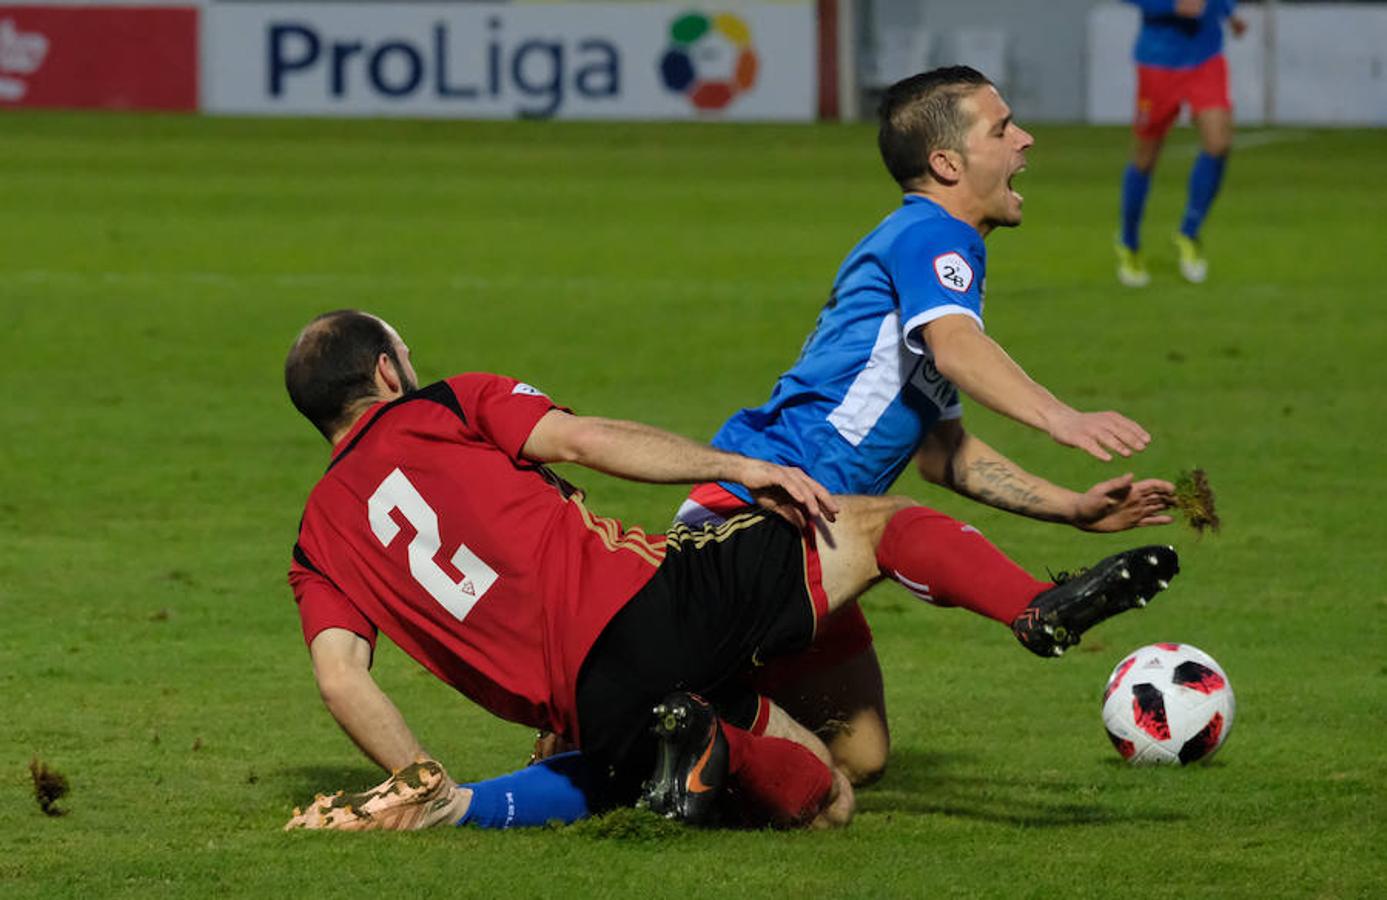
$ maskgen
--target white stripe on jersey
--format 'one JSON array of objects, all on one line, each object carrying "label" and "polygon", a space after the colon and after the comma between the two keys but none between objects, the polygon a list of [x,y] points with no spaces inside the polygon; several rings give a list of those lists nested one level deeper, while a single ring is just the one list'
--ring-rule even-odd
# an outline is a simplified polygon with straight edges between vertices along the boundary
[{"label": "white stripe on jersey", "polygon": [[705,525],[720,525],[725,521],[725,517],[705,507],[691,499],[686,499],[679,508],[674,519],[674,523],[681,523],[695,529]]},{"label": "white stripe on jersey", "polygon": [[923,354],[929,351],[920,334],[921,327],[937,319],[950,315],[965,315],[974,320],[980,329],[986,329],[979,315],[965,306],[952,304],[933,307],[918,314],[908,321],[903,331],[907,348],[913,353]]},{"label": "white stripe on jersey", "polygon": [[858,446],[897,397],[917,362],[917,357],[902,352],[903,346],[899,330],[899,314],[894,311],[884,316],[872,352],[863,369],[854,380],[840,403],[828,416],[828,420],[850,445]]}]

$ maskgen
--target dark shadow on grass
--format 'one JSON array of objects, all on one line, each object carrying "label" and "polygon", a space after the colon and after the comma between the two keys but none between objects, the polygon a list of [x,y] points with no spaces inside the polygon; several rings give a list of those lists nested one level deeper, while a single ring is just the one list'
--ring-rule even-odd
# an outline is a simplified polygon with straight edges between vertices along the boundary
[{"label": "dark shadow on grass", "polygon": [[1146,821],[1167,823],[1186,820],[1187,814],[1173,810],[1134,811],[1120,808],[1076,780],[1050,774],[1024,778],[971,775],[967,756],[906,749],[892,751],[890,768],[880,783],[857,793],[859,813],[938,815],[1030,828],[1052,828]]},{"label": "dark shadow on grass", "polygon": [[339,790],[358,792],[374,786],[385,779],[386,774],[380,770],[366,766],[317,766],[310,765],[277,769],[264,774],[262,780],[281,785],[290,796],[308,801],[317,793],[331,794]]}]

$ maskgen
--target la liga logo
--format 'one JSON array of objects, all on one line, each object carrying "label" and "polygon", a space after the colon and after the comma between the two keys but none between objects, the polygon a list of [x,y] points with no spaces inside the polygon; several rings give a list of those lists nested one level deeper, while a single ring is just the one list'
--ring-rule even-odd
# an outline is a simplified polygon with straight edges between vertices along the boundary
[{"label": "la liga logo", "polygon": [[724,109],[738,96],[755,86],[759,60],[751,41],[751,32],[745,21],[732,13],[709,14],[689,12],[674,20],[670,28],[670,44],[660,61],[660,73],[665,86],[671,91],[684,94],[696,109],[710,111]]}]

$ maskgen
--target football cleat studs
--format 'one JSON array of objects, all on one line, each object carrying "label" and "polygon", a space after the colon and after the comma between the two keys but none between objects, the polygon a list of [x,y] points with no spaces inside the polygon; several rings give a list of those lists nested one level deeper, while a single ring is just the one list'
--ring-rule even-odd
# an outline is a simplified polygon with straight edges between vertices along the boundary
[{"label": "football cleat studs", "polygon": [[1038,655],[1052,658],[1061,655],[1065,648],[1078,644],[1081,636],[1087,629],[1127,609],[1145,607],[1154,595],[1168,588],[1173,576],[1179,571],[1178,558],[1171,547],[1151,546],[1114,555],[1075,576],[1053,575],[1054,585],[1034,597],[1023,613],[1012,622],[1012,630],[1022,645]]}]

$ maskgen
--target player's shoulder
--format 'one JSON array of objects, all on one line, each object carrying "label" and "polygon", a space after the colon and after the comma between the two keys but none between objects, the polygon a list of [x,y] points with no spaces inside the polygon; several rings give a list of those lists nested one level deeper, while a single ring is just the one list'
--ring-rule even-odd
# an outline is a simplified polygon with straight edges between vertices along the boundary
[{"label": "player's shoulder", "polygon": [[537,397],[548,397],[545,392],[515,377],[487,372],[465,372],[450,377],[441,382],[460,395],[492,392]]}]

